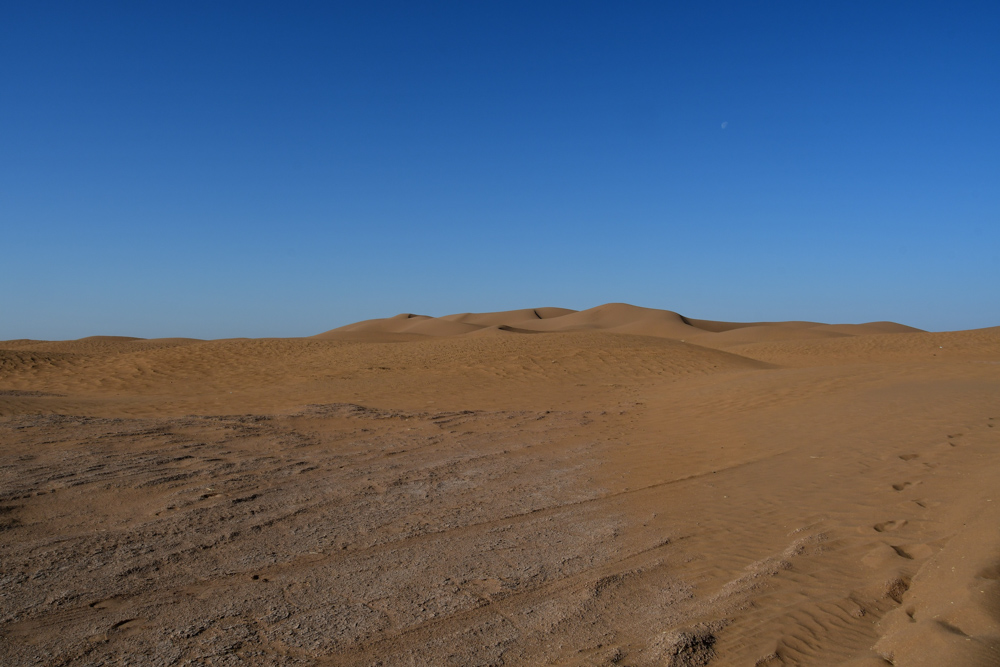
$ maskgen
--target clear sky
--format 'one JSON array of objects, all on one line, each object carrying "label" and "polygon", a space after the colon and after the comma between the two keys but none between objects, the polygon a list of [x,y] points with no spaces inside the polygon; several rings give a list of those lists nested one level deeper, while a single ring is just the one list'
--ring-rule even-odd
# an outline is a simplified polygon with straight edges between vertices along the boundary
[{"label": "clear sky", "polygon": [[5,2],[0,9],[0,338],[65,339],[97,334],[204,337],[309,335],[361,319],[413,312],[434,315],[545,306],[581,309],[617,300],[708,319],[855,322],[889,319],[934,330],[1000,326],[1000,6],[995,2],[504,2]]}]

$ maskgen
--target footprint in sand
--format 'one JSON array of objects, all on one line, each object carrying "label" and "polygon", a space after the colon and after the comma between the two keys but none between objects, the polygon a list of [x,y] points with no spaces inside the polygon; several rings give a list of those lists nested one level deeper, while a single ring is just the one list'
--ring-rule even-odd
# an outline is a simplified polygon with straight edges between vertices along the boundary
[{"label": "footprint in sand", "polygon": [[935,548],[928,544],[908,544],[910,545],[896,546],[892,547],[897,553],[905,558],[918,560],[922,560],[931,556],[935,552]]},{"label": "footprint in sand", "polygon": [[121,621],[117,622],[111,626],[110,630],[119,632],[131,635],[140,630],[141,630],[144,625],[144,620],[139,618],[129,618]]},{"label": "footprint in sand", "polygon": [[880,542],[875,544],[869,552],[861,558],[861,563],[872,569],[881,570],[885,570],[890,569],[894,571],[898,567],[900,558],[911,560],[912,558],[906,550],[883,542]]},{"label": "footprint in sand", "polygon": [[912,482],[907,481],[901,483],[893,484],[892,487],[895,491],[902,491],[908,487],[912,485]]},{"label": "footprint in sand", "polygon": [[109,598],[100,600],[90,603],[88,606],[93,609],[104,609],[113,610],[123,605],[123,598],[118,597]]},{"label": "footprint in sand", "polygon": [[910,453],[912,454],[908,454],[900,455],[899,458],[904,461],[910,461],[919,458],[919,455],[914,453]]},{"label": "footprint in sand", "polygon": [[873,527],[876,532],[885,532],[894,531],[906,525],[908,521],[904,520],[892,520],[876,524]]},{"label": "footprint in sand", "polygon": [[976,574],[977,578],[992,580],[1000,580],[1000,564],[995,564],[982,570]]},{"label": "footprint in sand", "polygon": [[894,545],[883,542],[874,546],[861,560],[864,565],[874,569],[882,569],[896,566],[899,558],[907,560],[923,560],[932,555],[937,550],[929,544],[920,544]]},{"label": "footprint in sand", "polygon": [[899,556],[906,559],[911,560],[913,559],[913,555],[910,554],[907,550],[900,546],[889,545],[892,550]]}]

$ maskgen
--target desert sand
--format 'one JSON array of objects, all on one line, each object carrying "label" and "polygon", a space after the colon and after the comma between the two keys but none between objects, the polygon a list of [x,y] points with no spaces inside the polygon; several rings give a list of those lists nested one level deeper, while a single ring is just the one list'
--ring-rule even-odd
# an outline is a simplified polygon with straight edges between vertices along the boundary
[{"label": "desert sand", "polygon": [[669,311],[610,304],[579,312],[553,307],[434,318],[407,314],[350,325],[309,338],[210,340],[97,337],[63,342],[20,340],[0,342],[0,663],[7,665],[768,665],[999,665],[1000,654],[1000,328],[932,334],[889,322],[843,325],[802,322],[731,323],[691,319]]}]

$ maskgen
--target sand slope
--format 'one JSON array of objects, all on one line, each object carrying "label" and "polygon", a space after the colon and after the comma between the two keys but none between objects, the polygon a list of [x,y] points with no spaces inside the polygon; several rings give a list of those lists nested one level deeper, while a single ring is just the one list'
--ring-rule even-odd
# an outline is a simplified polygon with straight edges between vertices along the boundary
[{"label": "sand slope", "polygon": [[890,323],[855,324],[706,322],[665,311],[609,304],[586,310],[536,309],[435,318],[405,315],[355,324],[309,339],[149,340],[104,337],[62,342],[0,342],[0,654],[3,664],[165,664],[438,665],[445,664],[676,665],[1000,665],[1000,328],[928,334]]}]

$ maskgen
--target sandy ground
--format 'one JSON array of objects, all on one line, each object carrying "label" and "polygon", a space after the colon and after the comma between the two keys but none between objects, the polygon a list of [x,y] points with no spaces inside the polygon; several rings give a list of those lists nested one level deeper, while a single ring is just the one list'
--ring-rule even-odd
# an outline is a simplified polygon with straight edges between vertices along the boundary
[{"label": "sandy ground", "polygon": [[224,340],[95,338],[64,342],[0,342],[0,662],[5,665],[197,664],[408,665],[1000,665],[1000,329],[930,334],[890,323],[834,326],[808,322],[737,324],[692,320],[673,313],[611,304],[582,312],[548,309],[430,318],[407,315],[361,323],[306,339]]}]

